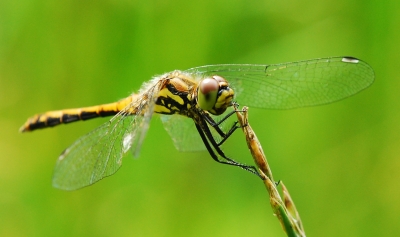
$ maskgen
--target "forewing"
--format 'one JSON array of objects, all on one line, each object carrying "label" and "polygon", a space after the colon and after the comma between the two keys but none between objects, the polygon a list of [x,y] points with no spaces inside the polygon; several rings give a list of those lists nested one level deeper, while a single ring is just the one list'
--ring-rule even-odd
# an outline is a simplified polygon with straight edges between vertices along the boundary
[{"label": "forewing", "polygon": [[331,58],[325,58],[271,65],[230,64],[205,66],[193,68],[185,72],[194,73],[201,77],[208,75],[219,75],[227,79],[231,86],[235,91],[236,99],[239,104],[254,107],[270,109],[289,109],[330,103],[351,96],[364,89],[373,83],[374,79],[374,73],[371,67],[366,63],[358,59],[347,57],[335,57]]}]

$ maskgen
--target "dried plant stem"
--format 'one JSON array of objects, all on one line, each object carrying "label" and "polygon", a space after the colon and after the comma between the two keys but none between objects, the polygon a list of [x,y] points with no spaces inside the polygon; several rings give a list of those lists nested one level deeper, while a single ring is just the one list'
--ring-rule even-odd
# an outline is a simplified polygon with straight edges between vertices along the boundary
[{"label": "dried plant stem", "polygon": [[285,185],[281,182],[278,184],[282,186],[283,201],[276,187],[277,186],[273,178],[272,173],[265,156],[260,143],[250,125],[248,121],[248,108],[244,107],[240,111],[235,106],[237,117],[245,135],[248,147],[258,168],[260,175],[269,194],[270,202],[274,213],[279,220],[284,230],[288,236],[305,236],[305,234],[300,217]]}]

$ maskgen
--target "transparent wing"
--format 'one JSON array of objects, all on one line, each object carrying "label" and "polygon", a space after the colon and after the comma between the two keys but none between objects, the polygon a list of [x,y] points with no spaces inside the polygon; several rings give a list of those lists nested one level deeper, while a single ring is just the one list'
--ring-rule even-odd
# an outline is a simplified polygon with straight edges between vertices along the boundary
[{"label": "transparent wing", "polygon": [[[205,151],[207,150],[196,128],[193,120],[185,116],[179,115],[161,115],[161,119],[163,123],[164,127],[170,136],[177,150],[183,152],[188,152]],[[220,125],[221,131],[228,132],[234,124],[236,116],[232,116]],[[221,136],[217,133],[215,129],[209,125],[208,126],[215,141],[218,142],[222,140]],[[219,116],[215,116],[211,115],[215,122],[219,122],[228,112],[233,110],[233,108],[228,108],[227,112]]]},{"label": "transparent wing", "polygon": [[163,123],[164,127],[170,136],[177,150],[182,152],[195,151],[202,151],[207,150],[198,132],[192,119],[185,116],[179,115],[161,115],[161,119]]},{"label": "transparent wing", "polygon": [[374,79],[374,73],[371,67],[366,63],[360,60],[350,57],[333,57],[271,65],[232,64],[203,66],[193,68],[185,71],[190,73],[194,73],[202,77],[206,75],[220,75],[226,79],[235,91],[236,99],[239,104],[254,107],[270,109],[289,109],[330,103],[351,96],[364,89],[373,83]]},{"label": "transparent wing", "polygon": [[92,184],[105,177],[112,175],[118,170],[122,163],[123,155],[131,148],[134,153],[138,155],[141,144],[147,131],[154,107],[156,87],[152,87],[145,95],[142,100],[133,102],[109,121],[76,141],[60,155],[56,164],[53,179],[53,186],[65,190],[75,190]]}]

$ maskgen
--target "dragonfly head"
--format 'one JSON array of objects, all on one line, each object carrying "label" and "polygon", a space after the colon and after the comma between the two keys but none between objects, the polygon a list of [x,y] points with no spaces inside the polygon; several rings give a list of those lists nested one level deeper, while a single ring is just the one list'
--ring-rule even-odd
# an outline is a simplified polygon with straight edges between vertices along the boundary
[{"label": "dragonfly head", "polygon": [[197,103],[200,108],[209,112],[212,114],[217,115],[224,113],[227,108],[232,104],[232,100],[234,95],[234,91],[230,88],[228,82],[223,78],[219,76],[215,75],[215,76],[204,78],[199,84],[197,94]]}]

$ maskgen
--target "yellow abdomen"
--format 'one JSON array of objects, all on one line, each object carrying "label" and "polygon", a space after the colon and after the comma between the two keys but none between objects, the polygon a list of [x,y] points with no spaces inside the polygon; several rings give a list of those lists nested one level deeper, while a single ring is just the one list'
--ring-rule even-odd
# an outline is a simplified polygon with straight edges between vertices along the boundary
[{"label": "yellow abdomen", "polygon": [[[123,109],[130,103],[134,100],[137,99],[137,95],[132,95],[128,97],[117,102],[89,107],[51,111],[41,114],[35,115],[27,120],[24,125],[20,128],[20,132],[32,131],[38,129],[55,126],[60,124],[73,122],[81,120],[86,120],[98,117],[112,116],[115,115]],[[134,114],[136,112],[134,108],[130,113]]]}]

